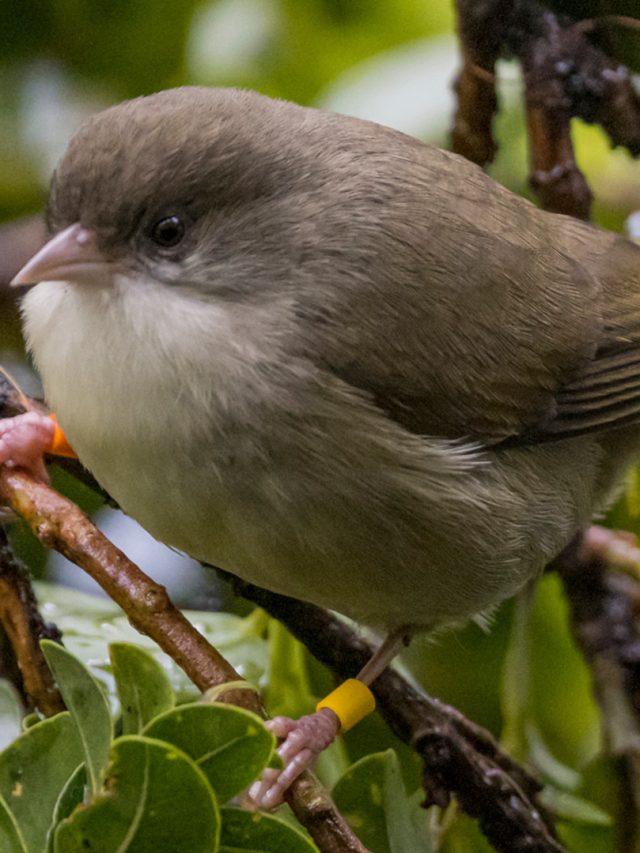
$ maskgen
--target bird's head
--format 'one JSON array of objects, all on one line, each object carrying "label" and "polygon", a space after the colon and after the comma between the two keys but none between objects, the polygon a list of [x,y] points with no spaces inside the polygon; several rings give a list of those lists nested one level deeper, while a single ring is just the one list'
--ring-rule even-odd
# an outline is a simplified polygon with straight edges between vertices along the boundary
[{"label": "bird's head", "polygon": [[130,280],[144,279],[175,287],[232,297],[254,285],[263,268],[272,278],[290,269],[314,234],[305,221],[313,220],[313,198],[321,198],[320,188],[331,178],[320,151],[314,149],[313,132],[304,144],[299,130],[309,121],[309,111],[246,91],[189,87],[171,90],[118,105],[92,117],[75,134],[53,176],[47,214],[51,239],[16,276],[14,284],[30,284],[49,279],[84,284],[108,284],[115,273]]}]

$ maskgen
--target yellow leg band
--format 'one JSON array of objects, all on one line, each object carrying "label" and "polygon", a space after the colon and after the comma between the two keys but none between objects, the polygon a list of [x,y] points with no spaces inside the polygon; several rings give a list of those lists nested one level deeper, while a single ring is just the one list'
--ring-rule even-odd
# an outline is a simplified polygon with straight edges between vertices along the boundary
[{"label": "yellow leg band", "polygon": [[362,682],[356,679],[348,679],[326,697],[317,704],[316,709],[328,708],[334,712],[340,721],[340,731],[344,732],[349,730],[375,709],[375,699],[369,688]]}]

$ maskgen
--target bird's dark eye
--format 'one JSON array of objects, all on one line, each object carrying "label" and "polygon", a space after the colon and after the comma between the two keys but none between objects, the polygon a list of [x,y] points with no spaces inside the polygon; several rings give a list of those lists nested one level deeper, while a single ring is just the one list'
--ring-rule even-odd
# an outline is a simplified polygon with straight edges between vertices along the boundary
[{"label": "bird's dark eye", "polygon": [[151,230],[150,235],[154,243],[164,248],[168,248],[176,246],[183,239],[185,232],[185,226],[181,218],[176,215],[171,215],[160,220],[154,224]]}]

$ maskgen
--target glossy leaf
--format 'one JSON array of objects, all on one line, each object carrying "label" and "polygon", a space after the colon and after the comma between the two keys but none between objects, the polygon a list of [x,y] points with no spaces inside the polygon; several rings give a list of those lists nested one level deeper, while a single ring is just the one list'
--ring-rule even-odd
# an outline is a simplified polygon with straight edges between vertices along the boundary
[{"label": "glossy leaf", "polygon": [[113,747],[104,790],[59,825],[55,836],[54,853],[75,853],[85,849],[97,853],[157,853],[164,850],[173,853],[215,853],[218,848],[220,821],[216,799],[204,775],[187,755],[170,744],[139,736],[127,736],[116,740]]},{"label": "glossy leaf", "polygon": [[23,713],[21,702],[16,690],[11,683],[3,679],[0,679],[0,749],[11,743],[21,732],[21,720]]},{"label": "glossy leaf", "polygon": [[365,846],[376,853],[405,853],[412,851],[429,852],[425,812],[408,798],[397,757],[393,749],[382,752],[367,756],[350,767],[333,789],[333,797],[338,807]]},{"label": "glossy leaf", "polygon": [[102,690],[97,681],[77,658],[61,646],[51,641],[43,640],[41,646],[48,664],[53,673],[65,703],[76,723],[84,751],[88,780],[94,794],[100,789],[104,772],[107,765],[112,736],[112,724],[109,706]]},{"label": "glossy leaf", "polygon": [[220,801],[224,802],[243,790],[254,780],[268,763],[275,747],[275,739],[256,715],[246,710],[221,703],[196,703],[180,706],[155,718],[144,730],[144,735],[171,743],[183,751],[193,759],[206,776]]},{"label": "glossy leaf", "polygon": [[530,637],[532,602],[533,591],[531,587],[527,587],[516,595],[514,604],[511,635],[504,663],[501,690],[503,720],[502,745],[509,754],[517,760],[525,760],[528,750],[527,732],[531,705],[530,689]]},{"label": "glossy leaf", "polygon": [[140,647],[130,643],[110,643],[109,653],[120,703],[123,735],[140,733],[146,724],[156,716],[172,708],[175,702],[174,694],[165,669],[157,662],[153,656]]},{"label": "glossy leaf", "polygon": [[281,853],[317,853],[317,848],[313,842],[299,830],[277,817],[260,812],[250,812],[235,808],[226,807],[221,810],[222,827],[220,841],[220,853]]},{"label": "glossy leaf", "polygon": [[83,762],[69,778],[64,786],[61,790],[56,802],[52,821],[48,835],[47,844],[47,849],[48,853],[53,853],[54,847],[54,838],[57,825],[71,814],[75,808],[83,802],[87,784],[86,766]]},{"label": "glossy leaf", "polygon": [[266,698],[267,707],[271,716],[284,715],[295,718],[313,712],[318,698],[313,695],[310,685],[307,661],[307,652],[304,646],[296,639],[275,619],[269,621],[269,647],[270,653],[268,679],[269,683]]},{"label": "glossy leaf", "polygon": [[537,584],[530,628],[530,647],[532,651],[530,659],[530,718],[547,747],[557,760],[571,767],[583,767],[597,755],[602,746],[602,731],[599,712],[594,700],[592,678],[571,634],[568,606],[558,576],[548,573],[541,582]]},{"label": "glossy leaf", "polygon": [[29,853],[29,851],[19,829],[14,816],[2,797],[0,797],[0,849],[5,853]]},{"label": "glossy leaf", "polygon": [[541,802],[550,809],[553,814],[558,818],[584,824],[601,827],[609,827],[612,823],[611,816],[593,803],[575,795],[546,785],[541,795]]},{"label": "glossy leaf", "polygon": [[[192,701],[199,697],[199,692],[181,669],[148,637],[142,635],[133,628],[118,606],[109,600],[39,581],[35,586],[37,595],[47,619],[56,623],[64,635],[65,647],[85,664],[113,698],[113,712],[117,709],[116,691],[108,651],[108,643],[129,642],[145,650],[165,669],[172,687],[180,701]],[[267,664],[268,644],[262,635],[264,620],[252,615],[242,618],[228,613],[185,611],[185,615],[244,677],[256,684],[264,675]]]},{"label": "glossy leaf", "polygon": [[[68,712],[64,712],[31,727],[0,754],[0,795],[12,816],[24,842],[25,848],[30,853],[42,853],[46,848],[47,834],[50,828],[60,792],[83,759],[83,752],[76,726]],[[1,822],[7,832],[8,817],[4,815]]]}]

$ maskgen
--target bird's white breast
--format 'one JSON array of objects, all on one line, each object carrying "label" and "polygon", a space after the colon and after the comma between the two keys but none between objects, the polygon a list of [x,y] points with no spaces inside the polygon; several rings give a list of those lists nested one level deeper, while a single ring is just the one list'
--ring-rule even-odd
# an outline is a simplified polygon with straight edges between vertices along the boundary
[{"label": "bird's white breast", "polygon": [[[413,436],[324,374],[320,386],[306,379],[296,387],[301,372],[284,377],[300,414],[292,416],[258,366],[273,348],[255,349],[268,338],[269,328],[260,329],[260,312],[252,310],[250,335],[230,305],[203,302],[146,281],[122,278],[102,287],[45,281],[27,294],[24,305],[25,333],[44,382],[46,395],[83,462],[122,507],[158,538],[266,587],[340,610],[362,620],[390,626],[409,623],[428,626],[473,614],[510,594],[551,557],[589,517],[602,462],[601,446],[590,436],[552,446],[486,454],[480,466],[471,450]],[[277,403],[254,412],[261,397]]]},{"label": "bird's white breast", "polygon": [[[230,321],[223,310],[172,294],[167,287],[160,294],[153,282],[122,278],[102,287],[62,282],[43,282],[27,294],[23,307],[26,338],[43,380],[46,397],[84,464],[123,507],[157,536],[200,557],[193,532],[183,521],[189,508],[195,529],[200,523],[190,508],[201,498],[206,503],[209,523],[218,508],[223,515],[227,507],[216,472],[216,437],[224,416],[224,402],[230,385],[235,382]],[[224,371],[216,366],[224,361]]]}]

